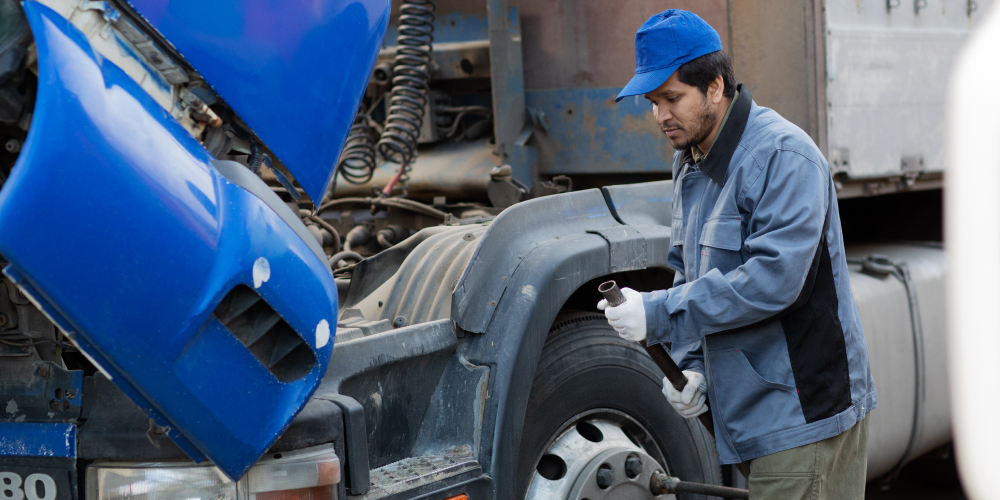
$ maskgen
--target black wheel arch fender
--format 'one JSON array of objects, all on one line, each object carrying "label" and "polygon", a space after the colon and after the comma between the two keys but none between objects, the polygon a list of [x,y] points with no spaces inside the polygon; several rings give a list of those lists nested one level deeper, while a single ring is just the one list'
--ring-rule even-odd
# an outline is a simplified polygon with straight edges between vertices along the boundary
[{"label": "black wheel arch fender", "polygon": [[536,365],[552,322],[570,297],[590,281],[616,273],[668,268],[666,259],[670,246],[670,202],[673,184],[669,181],[656,182],[574,192],[537,199],[515,205],[504,212],[493,222],[453,293],[452,316],[459,328],[474,335],[461,349],[467,358],[491,367],[489,395],[483,418],[478,461],[495,479],[496,498],[513,498],[516,488],[514,477],[523,421]]}]

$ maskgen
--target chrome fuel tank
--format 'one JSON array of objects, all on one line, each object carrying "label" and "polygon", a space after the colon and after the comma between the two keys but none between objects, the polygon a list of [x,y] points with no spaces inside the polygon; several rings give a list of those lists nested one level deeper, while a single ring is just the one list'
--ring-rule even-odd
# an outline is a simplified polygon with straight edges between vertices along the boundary
[{"label": "chrome fuel tank", "polygon": [[[859,309],[871,360],[871,368],[878,394],[878,408],[870,414],[871,422],[869,442],[868,479],[874,479],[889,472],[902,461],[907,461],[951,440],[951,426],[946,359],[946,324],[944,294],[945,264],[944,249],[938,244],[906,243],[852,245],[846,248],[851,270],[851,287]],[[868,260],[867,266],[857,263]]]}]

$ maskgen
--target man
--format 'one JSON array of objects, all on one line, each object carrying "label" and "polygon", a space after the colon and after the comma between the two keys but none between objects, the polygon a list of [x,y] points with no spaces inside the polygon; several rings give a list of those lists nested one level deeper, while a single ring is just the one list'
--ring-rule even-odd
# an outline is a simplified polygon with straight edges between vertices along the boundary
[{"label": "man", "polygon": [[636,74],[615,100],[641,94],[652,103],[654,117],[675,150],[672,237],[668,262],[676,271],[673,288],[646,293],[623,289],[627,302],[615,308],[599,303],[611,324],[626,340],[673,344],[673,355],[689,382],[680,393],[664,380],[664,392],[671,405],[687,419],[712,409],[720,464],[738,464],[748,479],[751,498],[779,499],[814,498],[863,499],[867,460],[868,412],[876,407],[876,395],[859,315],[850,290],[835,190],[826,160],[807,134],[772,110],[755,105],[747,87],[735,86],[731,61],[714,29],[691,12],[669,10],[651,17],[636,33]]}]

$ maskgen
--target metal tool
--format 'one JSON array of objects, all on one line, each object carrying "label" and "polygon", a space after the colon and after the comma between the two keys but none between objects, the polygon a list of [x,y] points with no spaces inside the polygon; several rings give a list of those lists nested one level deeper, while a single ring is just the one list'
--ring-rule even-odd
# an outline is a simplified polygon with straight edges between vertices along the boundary
[{"label": "metal tool", "polygon": [[[677,391],[682,391],[687,382],[687,378],[676,364],[662,345],[658,344],[649,346],[644,339],[640,343],[665,375],[667,379]],[[627,301],[614,280],[600,284],[598,290],[607,299],[610,306],[617,307]],[[714,437],[714,425],[710,411],[697,416],[708,432]]]},{"label": "metal tool", "polygon": [[[670,476],[660,471],[656,471],[651,477],[650,484],[650,490],[655,495],[671,493],[684,493],[701,494],[725,498],[740,499],[749,499],[749,490],[682,481],[678,478]],[[687,382],[686,377],[661,344],[648,345],[644,339],[640,343],[665,375],[667,379],[677,391],[682,391]],[[612,307],[617,307],[627,301],[614,280],[601,283],[598,289]],[[710,412],[705,412],[697,417],[714,438],[714,425]]]},{"label": "metal tool", "polygon": [[660,471],[655,471],[652,475],[650,481],[650,490],[655,495],[682,493],[687,493],[704,495],[732,499],[738,499],[749,500],[749,491],[744,489],[713,485],[683,481],[678,478],[670,476]]}]

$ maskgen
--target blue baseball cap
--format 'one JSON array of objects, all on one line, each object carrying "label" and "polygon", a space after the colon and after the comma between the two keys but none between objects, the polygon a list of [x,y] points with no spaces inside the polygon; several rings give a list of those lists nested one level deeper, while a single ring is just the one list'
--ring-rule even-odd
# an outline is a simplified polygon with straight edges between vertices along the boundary
[{"label": "blue baseball cap", "polygon": [[635,36],[635,50],[636,54],[635,75],[615,99],[615,103],[628,96],[645,94],[659,87],[682,65],[701,56],[723,49],[720,37],[716,30],[694,13],[677,9],[669,9],[653,16],[640,27]]}]

